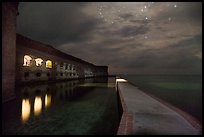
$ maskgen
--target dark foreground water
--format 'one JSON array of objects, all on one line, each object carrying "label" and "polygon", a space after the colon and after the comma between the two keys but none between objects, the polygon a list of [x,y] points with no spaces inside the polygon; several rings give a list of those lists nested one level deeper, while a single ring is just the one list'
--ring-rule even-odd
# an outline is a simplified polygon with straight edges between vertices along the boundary
[{"label": "dark foreground water", "polygon": [[117,99],[115,89],[115,78],[91,78],[93,79],[79,80],[71,81],[40,85],[36,86],[29,85],[21,88],[17,90],[17,99],[8,103],[3,104],[3,114],[2,118],[3,134],[46,134],[53,135],[51,134],[65,135],[63,134],[70,135],[68,134],[77,135],[88,135],[116,134],[117,129],[119,124],[119,120],[117,104]]},{"label": "dark foreground water", "polygon": [[201,122],[202,122],[202,76],[194,75],[134,75],[128,76],[126,75],[121,77],[125,78],[132,83],[141,89],[143,89],[145,92],[150,93],[158,97],[175,106],[190,114],[196,118]]}]

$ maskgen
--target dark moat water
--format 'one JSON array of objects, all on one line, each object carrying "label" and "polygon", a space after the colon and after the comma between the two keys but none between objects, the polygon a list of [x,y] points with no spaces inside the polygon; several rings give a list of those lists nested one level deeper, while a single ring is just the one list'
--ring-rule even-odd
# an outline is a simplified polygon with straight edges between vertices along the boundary
[{"label": "dark moat water", "polygon": [[64,82],[60,82],[41,85],[32,86],[31,84],[20,88],[17,92],[17,99],[7,103],[3,105],[3,114],[2,118],[3,134],[37,134],[60,135],[68,134],[77,135],[96,135],[108,134],[112,135],[116,134],[119,123],[119,118],[117,104],[117,98],[115,90],[115,78],[91,78],[84,80],[77,80]]}]

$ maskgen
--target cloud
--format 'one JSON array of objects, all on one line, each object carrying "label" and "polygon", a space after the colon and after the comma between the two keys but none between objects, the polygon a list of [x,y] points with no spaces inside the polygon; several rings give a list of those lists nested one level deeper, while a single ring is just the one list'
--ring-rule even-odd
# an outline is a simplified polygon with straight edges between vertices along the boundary
[{"label": "cloud", "polygon": [[143,26],[126,26],[117,31],[116,33],[123,37],[127,37],[132,36],[141,35],[146,33],[150,30],[149,29],[147,26],[141,25]]},{"label": "cloud", "polygon": [[[157,2],[149,9],[150,11],[148,15],[157,20],[161,21],[168,20],[169,17],[174,18],[178,21],[184,22],[188,20],[192,20],[201,21],[202,19],[202,3],[200,2]],[[178,5],[177,6],[175,9],[174,5]]]},{"label": "cloud", "polygon": [[88,16],[81,11],[82,9],[86,4],[87,3],[57,3],[53,2],[55,3],[20,3],[19,13],[20,13],[19,17],[17,19],[17,32],[30,37],[34,39],[39,40],[42,42],[48,43],[52,45],[60,45],[65,43],[74,42],[81,42],[86,40],[94,34],[91,33],[94,28],[98,22],[98,20],[94,18]]},{"label": "cloud", "polygon": [[133,18],[134,16],[132,14],[128,13],[122,13],[124,14],[120,14],[119,17],[123,18],[124,20],[128,20]]},{"label": "cloud", "polygon": [[201,35],[199,35],[193,37],[186,40],[184,40],[174,45],[169,45],[169,46],[157,49],[145,50],[139,52],[134,55],[136,56],[131,56],[131,58],[127,59],[125,67],[138,68],[149,68],[166,69],[183,69],[202,68],[202,60],[195,55],[200,54],[200,53],[202,45],[202,40]]},{"label": "cloud", "polygon": [[[66,53],[98,65],[108,65],[109,67],[110,73],[153,73],[181,73],[185,71],[185,74],[202,72],[202,7],[201,3],[179,3],[157,2],[153,4],[141,13],[141,8],[150,3],[143,3],[58,3],[20,3],[19,12],[20,14],[17,18],[17,32],[33,39],[52,45],[56,48]],[[177,8],[173,8],[174,4],[177,4]],[[104,12],[102,18],[100,12]],[[144,19],[147,15],[148,20]],[[99,11],[102,6],[103,8]]]}]

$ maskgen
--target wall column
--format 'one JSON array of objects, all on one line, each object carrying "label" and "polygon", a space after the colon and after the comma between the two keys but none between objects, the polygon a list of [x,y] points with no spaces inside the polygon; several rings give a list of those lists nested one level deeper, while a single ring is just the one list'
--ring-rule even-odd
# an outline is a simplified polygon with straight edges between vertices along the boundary
[{"label": "wall column", "polygon": [[3,2],[2,5],[2,101],[4,102],[15,98],[15,80],[16,62],[16,17],[18,13],[18,2]]}]

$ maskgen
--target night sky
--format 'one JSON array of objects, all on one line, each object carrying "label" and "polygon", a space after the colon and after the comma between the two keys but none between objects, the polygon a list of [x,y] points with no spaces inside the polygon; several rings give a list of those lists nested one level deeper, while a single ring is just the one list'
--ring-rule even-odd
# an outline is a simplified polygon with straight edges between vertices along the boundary
[{"label": "night sky", "polygon": [[109,66],[109,73],[112,74],[202,74],[202,3],[178,2],[106,2],[68,3],[64,2],[60,3],[53,2],[53,3],[40,2],[38,3],[24,2],[19,4],[19,15],[17,18],[17,33],[21,34],[35,40],[51,45],[55,48],[96,65],[105,65]]}]

